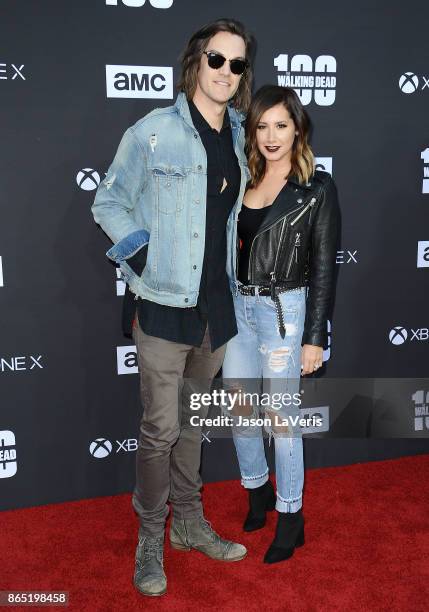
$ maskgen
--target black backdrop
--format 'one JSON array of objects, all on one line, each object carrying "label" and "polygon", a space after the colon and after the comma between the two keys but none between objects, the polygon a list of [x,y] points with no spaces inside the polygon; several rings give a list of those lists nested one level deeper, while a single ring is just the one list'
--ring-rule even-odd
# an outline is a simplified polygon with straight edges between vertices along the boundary
[{"label": "black backdrop", "polygon": [[[255,67],[256,85],[279,82],[297,87],[315,126],[312,145],[321,165],[331,171],[338,185],[343,218],[342,251],[338,253],[338,285],[330,354],[325,355],[327,375],[335,377],[423,377],[428,376],[429,159],[428,106],[429,98],[428,7],[417,0],[345,3],[340,1],[287,3],[271,0],[250,4],[244,0],[208,2],[144,0],[46,0],[42,2],[3,0],[0,10],[1,189],[0,240],[0,509],[130,491],[133,485],[135,448],[140,412],[134,350],[120,332],[121,283],[104,255],[110,242],[93,221],[90,209],[98,182],[103,178],[124,130],[155,106],[173,104],[173,96],[155,99],[155,90],[143,80],[117,97],[107,96],[106,66],[131,66],[129,73],[146,73],[178,76],[178,57],[189,35],[205,23],[224,15],[241,19],[259,40]],[[428,440],[410,438],[397,439],[306,440],[306,467],[340,464],[429,451]],[[206,481],[239,476],[230,439],[204,442],[203,473]],[[112,68],[108,74],[125,70]]]}]

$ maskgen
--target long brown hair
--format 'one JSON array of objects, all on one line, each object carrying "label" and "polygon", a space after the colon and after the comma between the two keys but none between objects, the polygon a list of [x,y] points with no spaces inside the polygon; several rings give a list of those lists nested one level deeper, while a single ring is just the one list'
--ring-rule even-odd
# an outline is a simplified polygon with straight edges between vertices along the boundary
[{"label": "long brown hair", "polygon": [[292,148],[291,159],[291,175],[295,175],[301,183],[307,182],[314,173],[315,167],[314,156],[308,141],[311,128],[311,123],[308,115],[295,91],[291,88],[274,85],[263,85],[255,94],[249,108],[246,121],[246,142],[245,149],[248,160],[248,165],[251,176],[249,187],[254,188],[261,182],[264,176],[266,163],[264,157],[258,149],[256,138],[256,130],[263,113],[274,106],[282,104],[286,107],[298,133],[295,137]]},{"label": "long brown hair", "polygon": [[197,75],[199,68],[202,55],[206,49],[211,38],[219,32],[223,31],[238,35],[244,40],[246,49],[246,58],[248,62],[248,66],[241,77],[238,89],[231,101],[232,105],[238,110],[246,112],[251,100],[251,88],[253,76],[252,66],[254,50],[254,37],[247,31],[242,23],[234,19],[222,18],[206,25],[192,35],[181,57],[182,73],[177,85],[178,89],[186,94],[188,100],[193,98],[197,84]]}]

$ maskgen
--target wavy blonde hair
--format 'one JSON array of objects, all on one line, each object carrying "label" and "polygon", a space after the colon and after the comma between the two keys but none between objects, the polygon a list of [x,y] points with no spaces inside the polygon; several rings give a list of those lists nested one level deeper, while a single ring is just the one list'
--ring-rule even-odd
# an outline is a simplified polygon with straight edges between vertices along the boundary
[{"label": "wavy blonde hair", "polygon": [[248,165],[251,176],[248,187],[253,188],[260,184],[265,174],[265,159],[258,149],[256,138],[256,130],[263,113],[274,106],[282,104],[286,107],[298,133],[295,137],[292,148],[290,175],[295,175],[301,183],[307,183],[315,170],[315,162],[313,153],[308,141],[311,128],[311,123],[308,115],[295,91],[291,88],[274,85],[263,85],[255,94],[249,108],[246,121],[246,140],[245,149],[248,160]]},{"label": "wavy blonde hair", "polygon": [[197,76],[202,55],[206,49],[211,38],[219,32],[223,31],[240,36],[244,40],[246,49],[246,58],[248,61],[248,66],[241,77],[237,91],[231,100],[232,105],[239,111],[246,112],[251,100],[251,89],[253,77],[252,64],[255,44],[253,36],[247,31],[242,23],[236,20],[232,19],[223,18],[210,23],[204,26],[199,30],[193,34],[181,56],[182,71],[181,76],[177,84],[177,89],[185,93],[188,100],[191,100],[194,96],[197,84]]}]

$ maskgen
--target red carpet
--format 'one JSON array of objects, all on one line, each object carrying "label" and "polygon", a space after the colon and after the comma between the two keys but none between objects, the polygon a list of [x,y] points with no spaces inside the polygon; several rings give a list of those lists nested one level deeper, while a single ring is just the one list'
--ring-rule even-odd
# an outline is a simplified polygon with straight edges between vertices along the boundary
[{"label": "red carpet", "polygon": [[236,481],[205,485],[204,493],[206,516],[220,533],[247,545],[249,551],[246,560],[234,563],[224,563],[207,559],[195,551],[187,553],[172,550],[166,545],[165,564],[168,580],[168,594],[157,598],[144,597],[135,592],[131,582],[138,521],[131,510],[129,494],[1,513],[1,550],[0,590],[68,590],[70,599],[68,610],[123,611],[146,609],[175,611],[190,610],[248,611],[252,610],[333,611],[350,612],[355,610],[417,612],[429,609],[429,454],[414,457],[335,468],[308,470],[306,474],[304,506],[306,544],[296,551],[292,559],[274,566],[264,565],[261,560],[272,536],[275,524],[275,513],[269,513],[268,525],[258,532],[247,534],[241,533],[241,524],[246,511],[247,494]]}]

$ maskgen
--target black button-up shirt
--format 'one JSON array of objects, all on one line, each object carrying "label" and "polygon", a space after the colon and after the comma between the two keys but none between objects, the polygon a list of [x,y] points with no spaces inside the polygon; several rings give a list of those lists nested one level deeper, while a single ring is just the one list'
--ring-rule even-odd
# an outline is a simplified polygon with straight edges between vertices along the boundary
[{"label": "black button-up shirt", "polygon": [[[232,297],[226,272],[226,225],[228,217],[238,197],[240,182],[240,170],[237,158],[233,148],[232,135],[228,111],[225,110],[223,125],[220,132],[212,128],[199,111],[193,102],[189,100],[189,107],[193,123],[199,133],[207,155],[207,189],[205,246],[198,300],[195,307],[183,308],[161,305],[145,299],[133,300],[133,296],[127,287],[124,303],[123,320],[124,333],[130,333],[136,302],[140,326],[146,334],[176,342],[197,346],[201,345],[207,324],[209,329],[212,352],[224,344],[237,333]],[[224,177],[227,184],[222,192]]]}]

